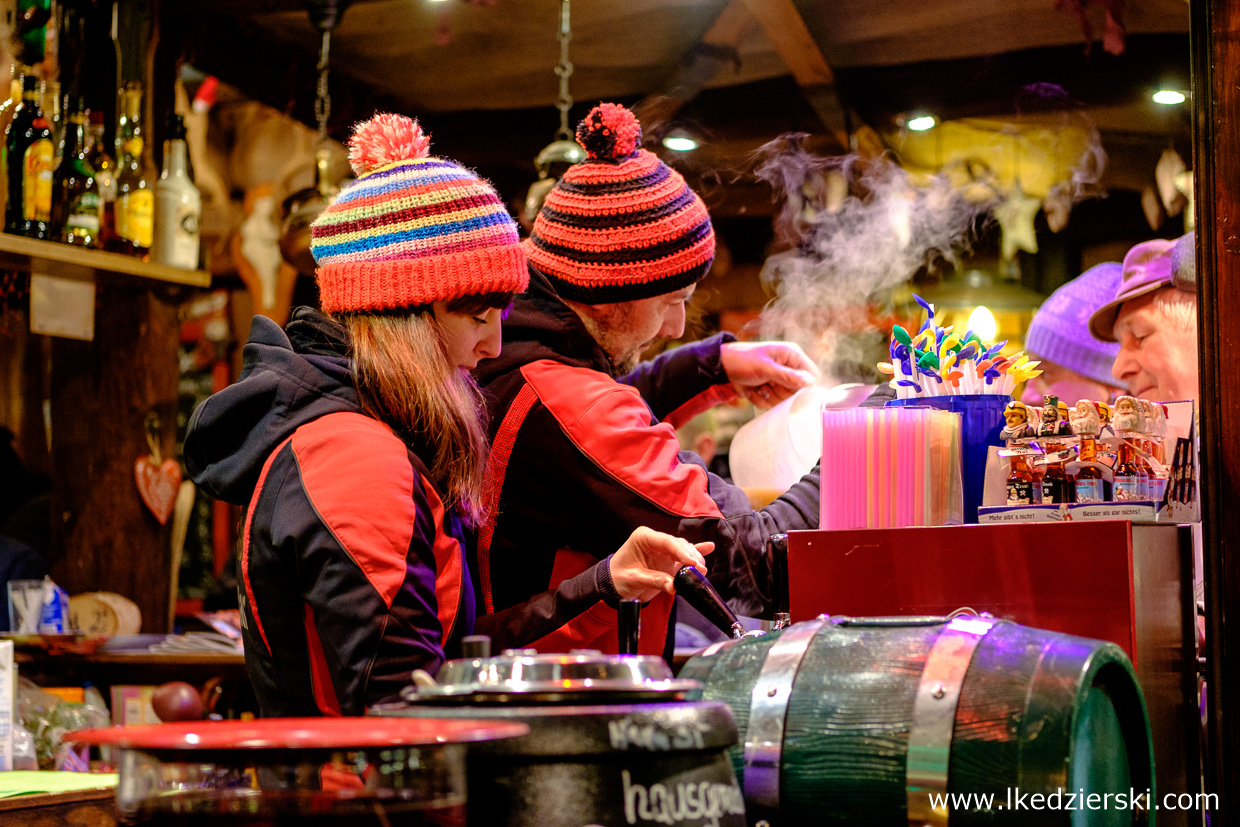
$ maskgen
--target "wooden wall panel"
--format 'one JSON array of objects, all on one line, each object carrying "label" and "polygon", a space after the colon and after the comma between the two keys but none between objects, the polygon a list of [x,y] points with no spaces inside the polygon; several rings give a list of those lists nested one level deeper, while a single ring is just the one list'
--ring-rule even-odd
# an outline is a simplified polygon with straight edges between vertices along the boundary
[{"label": "wooden wall panel", "polygon": [[1240,72],[1240,5],[1233,0],[1212,0],[1192,3],[1193,27],[1194,157],[1197,215],[1200,362],[1203,525],[1208,645],[1209,719],[1207,734],[1206,789],[1222,796],[1216,824],[1237,823],[1236,809],[1240,804],[1240,613],[1240,453],[1240,251],[1240,89],[1235,81]]},{"label": "wooden wall panel", "polygon": [[93,590],[114,591],[135,601],[142,612],[144,632],[167,632],[170,526],[162,526],[141,501],[134,480],[134,460],[149,453],[143,425],[148,412],[155,411],[162,421],[162,456],[174,457],[177,392],[177,354],[178,330],[175,306],[160,299],[151,289],[106,285],[98,287],[95,342],[54,339],[51,357],[51,382],[53,497],[53,546],[60,552],[51,574],[70,594]]}]

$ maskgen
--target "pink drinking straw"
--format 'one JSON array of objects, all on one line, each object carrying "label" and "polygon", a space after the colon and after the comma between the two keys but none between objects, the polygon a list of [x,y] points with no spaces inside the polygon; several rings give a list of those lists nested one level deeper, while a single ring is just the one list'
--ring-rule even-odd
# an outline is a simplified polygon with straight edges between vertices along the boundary
[{"label": "pink drinking straw", "polygon": [[899,437],[896,448],[899,452],[900,464],[896,490],[900,505],[894,523],[902,528],[913,524],[913,466],[913,419],[906,417],[899,417]]},{"label": "pink drinking straw", "polygon": [[839,497],[843,497],[843,489],[839,485],[839,458],[836,448],[836,436],[839,426],[831,410],[822,410],[822,486],[818,496],[818,528],[835,528],[835,514],[839,507]]},{"label": "pink drinking straw", "polygon": [[925,416],[919,413],[914,424],[913,443],[910,447],[913,460],[912,478],[910,482],[912,487],[913,505],[913,525],[920,526],[925,524],[925,454],[926,450],[925,427]]},{"label": "pink drinking straw", "polygon": [[896,415],[893,419],[891,430],[892,446],[892,471],[893,485],[891,493],[892,503],[891,516],[893,526],[898,528],[901,524],[901,517],[903,494],[902,486],[904,476],[902,472],[903,458],[903,448],[902,439],[904,424],[903,419]]},{"label": "pink drinking straw", "polygon": [[874,430],[874,418],[872,409],[864,409],[865,417],[865,452],[862,458],[864,463],[866,483],[865,487],[866,495],[865,506],[864,527],[873,528],[876,523],[875,514],[874,491],[877,484],[874,465],[872,459],[875,455],[877,447],[875,443]]},{"label": "pink drinking straw", "polygon": [[850,465],[854,475],[851,487],[854,495],[849,518],[848,528],[864,527],[865,519],[866,487],[868,483],[865,461],[865,447],[866,415],[865,410],[859,409],[854,412],[854,424],[850,450],[852,457]]},{"label": "pink drinking straw", "polygon": [[819,523],[821,530],[830,528],[830,514],[832,494],[838,491],[833,472],[834,466],[832,452],[832,433],[830,412],[824,410],[821,421],[822,433],[822,447],[820,461],[821,482],[820,487],[820,518]]},{"label": "pink drinking straw", "polygon": [[889,456],[890,446],[887,437],[887,422],[888,418],[883,410],[876,410],[874,432],[877,451],[871,457],[876,469],[877,486],[875,493],[875,526],[882,528],[889,527],[887,516],[887,504],[891,487],[889,464]]}]

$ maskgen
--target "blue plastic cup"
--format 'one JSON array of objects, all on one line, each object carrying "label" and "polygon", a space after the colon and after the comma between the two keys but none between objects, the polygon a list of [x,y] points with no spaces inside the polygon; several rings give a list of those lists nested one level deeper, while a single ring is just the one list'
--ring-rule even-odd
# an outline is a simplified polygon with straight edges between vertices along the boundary
[{"label": "blue plastic cup", "polygon": [[981,504],[985,485],[985,473],[989,447],[1003,445],[1000,433],[1005,424],[1004,409],[1013,400],[1010,395],[994,394],[935,396],[889,400],[885,407],[929,407],[960,414],[962,427],[962,468],[965,523],[978,523],[978,509]]}]

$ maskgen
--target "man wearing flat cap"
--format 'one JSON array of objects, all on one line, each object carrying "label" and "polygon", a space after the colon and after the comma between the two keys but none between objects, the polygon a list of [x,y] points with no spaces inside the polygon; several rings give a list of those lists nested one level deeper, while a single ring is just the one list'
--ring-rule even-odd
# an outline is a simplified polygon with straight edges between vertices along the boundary
[{"label": "man wearing flat cap", "polygon": [[1177,240],[1151,240],[1134,246],[1124,258],[1122,277],[1114,299],[1094,312],[1089,321],[1090,332],[1099,340],[1119,343],[1120,348],[1112,369],[1113,376],[1134,396],[1155,401],[1197,400],[1198,394],[1197,304],[1195,270],[1195,234],[1190,233]]}]

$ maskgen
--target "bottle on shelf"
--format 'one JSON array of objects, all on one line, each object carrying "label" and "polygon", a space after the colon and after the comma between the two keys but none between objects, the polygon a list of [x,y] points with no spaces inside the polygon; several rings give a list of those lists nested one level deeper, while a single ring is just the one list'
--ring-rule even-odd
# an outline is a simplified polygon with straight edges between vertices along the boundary
[{"label": "bottle on shelf", "polygon": [[[23,68],[15,64],[10,67],[12,72],[8,97],[0,103],[0,135],[7,135],[9,126],[14,118],[15,111],[22,99],[22,82]],[[7,158],[5,151],[4,142],[0,141],[0,197],[7,197]]]},{"label": "bottle on shelf", "polygon": [[155,188],[155,219],[152,258],[157,263],[188,269],[197,269],[199,253],[199,223],[201,215],[201,196],[188,172],[188,152],[183,117],[173,114],[169,120],[168,136],[164,146],[163,169]]},{"label": "bottle on shelf", "polygon": [[39,79],[34,74],[24,76],[22,84],[22,99],[7,130],[5,143],[8,198],[5,213],[5,232],[43,239],[50,237],[51,199],[53,168],[53,154],[52,133],[39,105]]},{"label": "bottle on shelf", "polygon": [[54,223],[56,239],[65,243],[92,248],[98,248],[101,222],[101,206],[97,181],[88,161],[87,116],[83,103],[79,98],[71,108],[66,130],[63,158],[55,173],[53,185]]},{"label": "bottle on shelf", "polygon": [[114,213],[116,235],[113,251],[148,259],[153,238],[154,208],[154,193],[145,173],[143,158],[144,143],[141,124],[142,106],[142,86],[135,82],[126,85],[122,94],[123,106],[117,132],[118,167]]},{"label": "bottle on shelf", "polygon": [[1043,484],[1044,478],[1044,467],[1032,461],[1029,461],[1032,485],[1032,496],[1031,503],[1036,505],[1044,502]]},{"label": "bottle on shelf", "polygon": [[1096,503],[1105,501],[1103,473],[1096,464],[1098,462],[1096,434],[1081,435],[1079,445],[1079,460],[1081,464],[1075,476],[1075,498],[1077,503]]},{"label": "bottle on shelf", "polygon": [[1075,501],[1073,485],[1065,470],[1064,461],[1056,456],[1065,449],[1064,444],[1046,442],[1044,446],[1046,454],[1042,479],[1042,504],[1050,504],[1071,503]]},{"label": "bottle on shelf", "polygon": [[62,107],[61,84],[55,80],[48,80],[43,83],[40,92],[40,105],[52,134],[53,158],[53,170],[57,169],[61,161],[65,134],[67,124]]},{"label": "bottle on shelf", "polygon": [[1010,457],[1010,473],[1006,481],[1007,505],[1011,506],[1020,505],[1028,505],[1034,502],[1033,476],[1026,455],[1017,454]]},{"label": "bottle on shelf", "polygon": [[1121,439],[1118,448],[1117,461],[1114,470],[1113,495],[1115,501],[1127,501],[1143,499],[1142,482],[1133,445],[1126,439]]},{"label": "bottle on shelf", "polygon": [[103,248],[111,247],[116,243],[114,206],[116,194],[116,163],[105,147],[103,113],[97,110],[89,113],[88,135],[90,148],[87,154],[87,162],[94,174],[101,206],[100,213],[99,246]]}]

